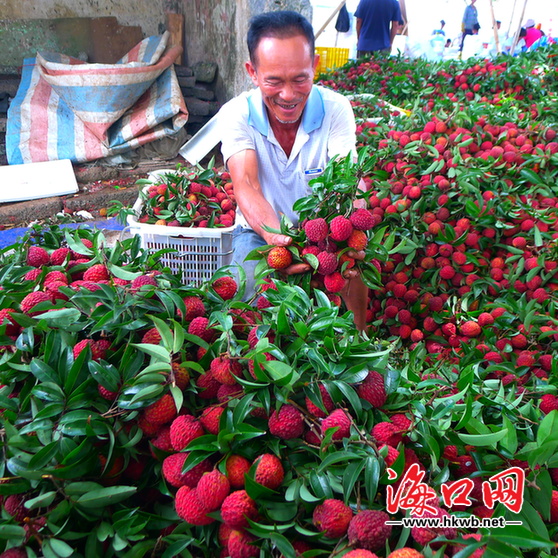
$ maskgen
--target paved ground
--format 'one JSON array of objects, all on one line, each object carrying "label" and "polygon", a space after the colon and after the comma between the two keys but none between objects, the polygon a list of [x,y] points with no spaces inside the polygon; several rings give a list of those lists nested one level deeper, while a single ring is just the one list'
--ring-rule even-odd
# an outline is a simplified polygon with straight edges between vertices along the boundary
[{"label": "paved ground", "polygon": [[109,241],[115,241],[126,233],[123,225],[114,218],[106,218],[101,215],[115,200],[126,206],[132,206],[137,199],[140,186],[135,183],[138,179],[147,177],[148,173],[154,170],[176,168],[176,163],[185,163],[181,157],[172,161],[143,161],[134,169],[118,169],[99,166],[78,166],[74,168],[80,190],[76,195],[51,197],[14,203],[0,204],[0,250],[11,245],[28,230],[31,224],[51,221],[57,214],[65,213],[71,215],[83,210],[93,215],[93,220],[67,224],[62,226],[74,227],[83,226],[101,229]]}]

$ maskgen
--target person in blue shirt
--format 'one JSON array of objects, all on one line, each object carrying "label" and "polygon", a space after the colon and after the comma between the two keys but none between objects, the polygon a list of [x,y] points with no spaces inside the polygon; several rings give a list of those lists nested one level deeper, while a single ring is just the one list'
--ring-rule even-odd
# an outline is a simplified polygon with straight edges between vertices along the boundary
[{"label": "person in blue shirt", "polygon": [[480,26],[478,20],[478,12],[475,6],[476,0],[470,0],[470,5],[466,6],[463,17],[462,24],[462,39],[460,49],[462,52],[465,38],[468,35],[472,35],[480,29]]},{"label": "person in blue shirt", "polygon": [[393,41],[399,29],[399,23],[402,19],[400,7],[397,0],[360,0],[359,4],[355,12],[357,37],[357,57],[364,57],[378,51],[390,52]]}]

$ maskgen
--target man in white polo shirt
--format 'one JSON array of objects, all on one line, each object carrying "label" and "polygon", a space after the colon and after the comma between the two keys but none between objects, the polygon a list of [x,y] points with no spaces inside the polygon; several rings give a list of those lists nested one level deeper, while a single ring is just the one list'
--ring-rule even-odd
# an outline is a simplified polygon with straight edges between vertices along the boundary
[{"label": "man in white polo shirt", "polygon": [[[246,291],[249,297],[254,291],[254,262],[244,262],[245,256],[255,248],[267,244],[281,246],[290,244],[290,237],[266,231],[264,226],[279,230],[281,213],[286,215],[296,226],[297,217],[292,208],[297,200],[310,194],[309,181],[322,171],[329,159],[355,151],[355,121],[350,101],[339,94],[313,84],[318,59],[314,54],[313,29],[308,21],[297,12],[280,11],[261,14],[252,19],[247,39],[250,59],[245,66],[256,88],[229,101],[220,111],[226,130],[222,142],[222,154],[231,175],[238,207],[237,214],[238,227],[233,240],[234,261],[245,269],[247,277]],[[367,290],[358,277],[350,281],[344,298],[348,308],[354,312],[357,327],[364,329]],[[286,273],[297,273],[310,269],[306,264],[296,264],[287,269]]]}]

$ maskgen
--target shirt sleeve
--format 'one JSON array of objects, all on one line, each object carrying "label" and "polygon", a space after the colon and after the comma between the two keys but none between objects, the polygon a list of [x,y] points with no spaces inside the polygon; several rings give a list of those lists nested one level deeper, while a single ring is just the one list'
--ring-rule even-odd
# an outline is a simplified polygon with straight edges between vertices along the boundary
[{"label": "shirt sleeve", "polygon": [[328,158],[339,156],[345,157],[350,151],[356,157],[356,124],[353,110],[349,100],[341,95],[340,101],[336,104],[332,115],[331,126],[329,131],[328,150]]},{"label": "shirt sleeve", "polygon": [[395,3],[394,14],[393,12],[391,21],[402,21],[401,9],[400,8],[399,2],[397,2]]},{"label": "shirt sleeve", "polygon": [[247,149],[255,149],[255,145],[251,128],[248,123],[248,103],[246,95],[240,95],[227,103],[221,108],[218,114],[219,124],[222,130],[221,137],[221,151],[225,165],[231,156]]}]

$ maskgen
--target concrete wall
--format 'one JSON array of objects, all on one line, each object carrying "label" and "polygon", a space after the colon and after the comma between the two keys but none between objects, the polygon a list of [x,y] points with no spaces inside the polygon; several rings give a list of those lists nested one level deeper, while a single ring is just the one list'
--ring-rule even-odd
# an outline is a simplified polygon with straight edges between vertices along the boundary
[{"label": "concrete wall", "polygon": [[311,21],[312,11],[310,0],[184,0],[186,56],[187,65],[191,65],[199,61],[207,61],[216,62],[219,68],[216,87],[217,97],[222,102],[253,86],[248,77],[244,65],[248,58],[246,38],[250,17],[265,11],[291,9],[300,12]]},{"label": "concrete wall", "polygon": [[[2,19],[31,19],[115,16],[121,25],[140,26],[146,36],[162,33],[165,20],[164,10],[169,7],[170,2],[158,0],[58,0],[1,0],[2,7],[0,11]],[[183,0],[184,4],[190,4],[190,0]]]},{"label": "concrete wall", "polygon": [[202,61],[217,63],[219,70],[215,86],[218,101],[223,102],[252,86],[243,66],[248,57],[245,40],[250,18],[254,15],[266,11],[290,9],[300,12],[312,21],[312,9],[310,0],[102,0],[0,0],[2,4],[1,15],[2,20],[23,20],[46,19],[115,17],[120,25],[139,26],[145,36],[163,33],[165,26],[165,12],[170,11],[183,14],[185,19],[184,29],[185,63],[190,66]]}]

